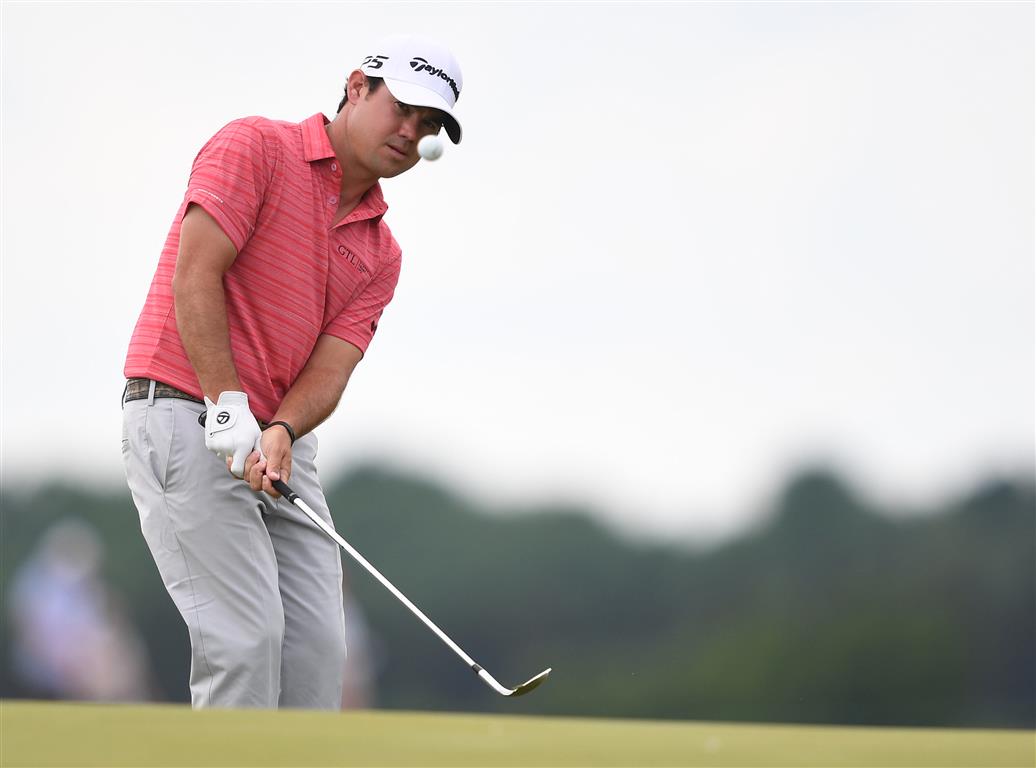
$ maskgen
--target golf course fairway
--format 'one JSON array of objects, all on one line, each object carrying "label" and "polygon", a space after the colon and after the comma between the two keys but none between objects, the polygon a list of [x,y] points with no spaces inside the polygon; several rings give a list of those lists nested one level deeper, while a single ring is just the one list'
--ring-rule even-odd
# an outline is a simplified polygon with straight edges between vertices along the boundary
[{"label": "golf course fairway", "polygon": [[4,701],[0,703],[0,766],[333,766],[987,766],[1033,766],[1036,759],[1036,734],[1032,731],[820,727],[477,715],[375,711],[324,713],[295,711],[191,710],[185,706],[155,705],[140,706]]}]

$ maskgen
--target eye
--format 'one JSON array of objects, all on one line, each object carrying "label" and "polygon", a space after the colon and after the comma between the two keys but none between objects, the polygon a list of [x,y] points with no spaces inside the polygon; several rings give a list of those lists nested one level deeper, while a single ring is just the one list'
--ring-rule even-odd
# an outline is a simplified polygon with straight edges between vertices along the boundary
[{"label": "eye", "polygon": [[438,134],[441,128],[441,123],[438,121],[430,118],[426,118],[422,123],[425,128],[431,131],[435,134]]},{"label": "eye", "polygon": [[412,108],[408,105],[397,100],[394,102],[397,110],[401,114],[405,116],[409,115]]}]

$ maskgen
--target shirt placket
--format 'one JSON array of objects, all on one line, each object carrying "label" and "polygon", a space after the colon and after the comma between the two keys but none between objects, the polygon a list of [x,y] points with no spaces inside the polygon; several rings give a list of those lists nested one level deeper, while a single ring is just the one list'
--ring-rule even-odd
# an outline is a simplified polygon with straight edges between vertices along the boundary
[{"label": "shirt placket", "polygon": [[328,211],[327,221],[329,230],[333,228],[335,216],[338,208],[341,183],[341,173],[339,164],[337,160],[333,160],[329,163],[330,177],[329,183],[325,188],[326,192],[325,199]]}]

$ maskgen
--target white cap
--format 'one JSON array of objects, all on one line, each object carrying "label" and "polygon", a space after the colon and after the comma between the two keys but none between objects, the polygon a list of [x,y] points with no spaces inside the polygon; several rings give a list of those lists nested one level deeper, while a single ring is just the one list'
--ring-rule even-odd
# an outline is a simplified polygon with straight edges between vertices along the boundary
[{"label": "white cap", "polygon": [[397,100],[412,106],[432,107],[445,113],[444,127],[453,144],[458,144],[461,139],[461,126],[452,112],[462,88],[462,74],[457,60],[447,48],[429,39],[412,35],[399,35],[382,39],[375,46],[372,53],[365,57],[359,69],[369,76],[383,78],[390,92]]}]

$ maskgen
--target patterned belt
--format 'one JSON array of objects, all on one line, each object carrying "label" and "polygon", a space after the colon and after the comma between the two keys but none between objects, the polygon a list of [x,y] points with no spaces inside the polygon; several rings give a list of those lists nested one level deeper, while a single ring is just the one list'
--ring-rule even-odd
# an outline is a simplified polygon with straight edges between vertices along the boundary
[{"label": "patterned belt", "polygon": [[[122,403],[136,400],[147,399],[149,395],[151,380],[146,378],[132,378],[127,381]],[[164,383],[155,381],[155,398],[172,398],[181,399],[204,405],[204,401],[183,391]],[[260,429],[265,430],[270,426],[267,422],[257,419]],[[204,427],[206,412],[202,412],[199,416],[199,423]],[[294,431],[290,433],[294,443]]]},{"label": "patterned belt", "polygon": [[[124,393],[123,402],[145,399],[149,397],[151,380],[146,378],[132,378],[127,381]],[[159,398],[174,398],[186,400],[200,404],[204,404],[203,400],[164,383],[156,381],[154,397]]]}]

